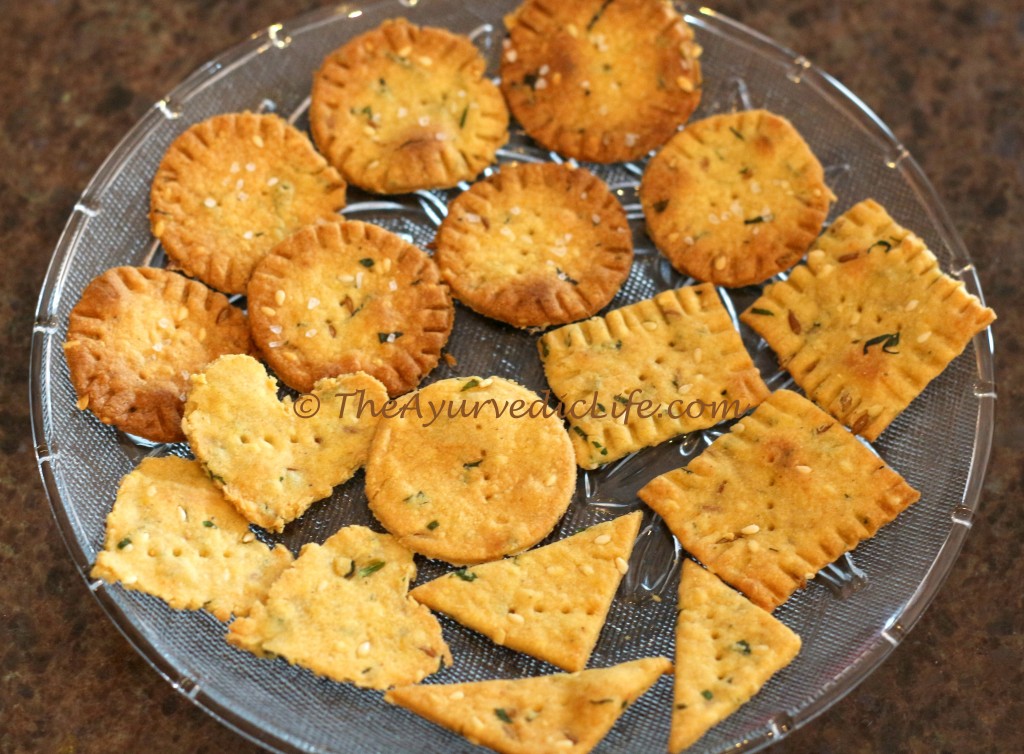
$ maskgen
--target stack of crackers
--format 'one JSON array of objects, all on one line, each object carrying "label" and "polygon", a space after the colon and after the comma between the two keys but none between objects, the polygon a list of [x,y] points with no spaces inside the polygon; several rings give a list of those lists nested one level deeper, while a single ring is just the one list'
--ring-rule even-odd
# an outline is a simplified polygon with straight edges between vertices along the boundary
[{"label": "stack of crackers", "polygon": [[[920,496],[858,437],[873,441],[995,316],[940,268],[922,240],[869,199],[850,208],[820,232],[834,197],[816,157],[789,121],[763,110],[714,115],[681,128],[699,104],[703,82],[694,34],[669,4],[654,0],[527,1],[507,19],[499,87],[484,77],[485,61],[467,37],[397,19],[355,38],[327,57],[313,79],[309,137],[274,115],[224,114],[190,127],[170,146],[152,183],[150,222],[171,263],[168,269],[118,267],[93,280],[72,312],[65,349],[80,407],[126,433],[159,443],[188,442],[193,458],[147,458],[121,482],[92,575],[161,597],[176,609],[205,609],[227,622],[227,642],[263,658],[282,658],[338,682],[387,691],[383,698],[498,752],[590,751],[634,701],[674,668],[666,658],[643,657],[608,668],[588,668],[643,523],[640,509],[545,544],[574,498],[578,475],[693,431],[731,422],[719,439],[686,466],[657,477],[637,492],[693,557],[680,570],[670,752],[682,751],[749,699],[800,652],[801,639],[770,613],[825,566],[870,537]],[[449,187],[478,178],[507,139],[510,110],[533,139],[570,162],[503,166],[454,197],[429,254],[377,225],[337,219],[349,184],[380,195]],[[510,379],[472,375],[422,384],[439,362],[455,321],[454,295],[462,305],[532,335],[558,408]],[[607,312],[633,266],[632,234],[622,206],[601,180],[575,162],[637,161],[652,152],[639,190],[647,231],[661,254],[695,282]],[[470,683],[420,683],[456,662],[433,611],[443,613],[492,642],[543,660],[564,673]],[[363,468],[369,507],[385,532],[350,525],[296,553],[265,543]],[[769,343],[804,394],[768,390],[715,288],[762,285],[785,270],[739,318]],[[446,575],[416,586],[416,555],[452,564]],[[247,313],[227,297],[245,293]]]}]

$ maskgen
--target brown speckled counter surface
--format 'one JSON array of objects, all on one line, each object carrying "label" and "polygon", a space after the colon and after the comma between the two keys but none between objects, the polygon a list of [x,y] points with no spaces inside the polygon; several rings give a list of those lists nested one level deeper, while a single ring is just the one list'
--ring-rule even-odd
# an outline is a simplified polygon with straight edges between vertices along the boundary
[{"label": "brown speckled counter surface", "polygon": [[[181,697],[134,652],[100,610],[72,565],[51,515],[35,466],[27,406],[29,346],[34,307],[52,250],[73,204],[102,160],[146,110],[192,70],[251,33],[319,5],[312,2],[162,2],[139,4],[125,0],[55,0],[44,3],[4,3],[4,40],[0,50],[0,373],[3,381],[0,434],[0,752],[210,752],[258,750]],[[891,127],[929,175],[980,270],[984,293],[1000,317],[995,327],[998,393],[995,443],[978,517],[950,577],[914,630],[874,674],[839,704],[771,749],[778,752],[980,752],[1021,750],[1024,713],[1024,423],[1021,296],[1024,274],[1024,0],[908,0],[900,3],[725,0],[709,4],[804,55],[856,92]]]}]

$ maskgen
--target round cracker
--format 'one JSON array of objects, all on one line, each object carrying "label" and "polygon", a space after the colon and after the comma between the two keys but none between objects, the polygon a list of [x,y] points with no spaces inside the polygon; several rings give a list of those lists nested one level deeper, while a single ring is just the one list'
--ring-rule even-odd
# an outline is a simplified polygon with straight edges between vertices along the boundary
[{"label": "round cracker", "polygon": [[399,401],[377,427],[366,468],[366,488],[370,509],[385,528],[411,550],[456,564],[480,563],[525,550],[549,534],[565,512],[575,489],[576,465],[571,443],[560,418],[544,405],[542,397],[513,382],[500,378],[471,377],[440,380]]},{"label": "round cracker", "polygon": [[190,376],[221,355],[253,352],[245,313],[230,304],[225,296],[179,274],[158,268],[124,266],[109,269],[89,283],[70,315],[68,332],[64,350],[80,408],[89,408],[102,422],[134,435],[156,442],[184,442],[181,423]]},{"label": "round cracker", "polygon": [[497,151],[508,139],[508,111],[498,88],[484,76],[486,63],[469,38],[438,28],[416,26],[397,18],[355,38],[326,57],[314,78],[309,116],[311,130],[316,144],[351,184],[376,193],[393,194],[428,188],[447,188],[474,177],[494,160]]},{"label": "round cracker", "polygon": [[501,62],[501,86],[513,114],[529,135],[545,147],[574,158],[603,163],[637,159],[666,142],[699,105],[702,79],[698,58],[700,50],[689,27],[669,3],[658,0],[586,0],[579,2],[560,2],[556,0],[528,0],[505,20],[510,34]]},{"label": "round cracker", "polygon": [[762,109],[713,116],[689,125],[650,160],[643,176],[639,193],[649,236],[677,270],[702,281],[733,287],[759,283],[797,263],[818,235],[834,196],[825,183],[822,166],[790,121]]},{"label": "round cracker", "polygon": [[544,164],[507,164],[496,174],[473,185],[449,204],[449,213],[439,229],[435,243],[435,257],[444,278],[458,299],[481,314],[520,327],[545,327],[589,317],[609,303],[628,276],[633,258],[632,237],[624,210],[602,181],[585,169],[552,163]]},{"label": "round cracker", "polygon": [[173,142],[162,159],[152,183],[150,219],[153,234],[160,240],[168,256],[186,272],[220,291],[242,293],[256,263],[278,242],[306,224],[335,215],[345,204],[346,183],[314,148],[308,137],[276,115],[245,113],[219,115],[190,127]]},{"label": "round cracker", "polygon": [[308,393],[318,379],[362,371],[382,381],[391,397],[412,390],[437,364],[454,322],[454,307],[434,261],[417,247],[376,225],[353,221],[339,221],[306,227],[277,246],[257,266],[247,289],[252,336],[269,365],[289,387]]}]

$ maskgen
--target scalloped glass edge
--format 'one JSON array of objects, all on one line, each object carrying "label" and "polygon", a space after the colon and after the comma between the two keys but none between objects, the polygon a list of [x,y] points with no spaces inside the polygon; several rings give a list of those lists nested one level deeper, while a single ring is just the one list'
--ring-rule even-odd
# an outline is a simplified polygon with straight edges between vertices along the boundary
[{"label": "scalloped glass edge", "polygon": [[[77,541],[54,479],[46,437],[41,374],[45,349],[56,328],[54,314],[79,233],[91,214],[91,197],[103,192],[122,163],[130,159],[155,123],[174,115],[173,104],[183,103],[223,74],[280,42],[288,28],[312,29],[345,13],[343,6],[315,10],[263,29],[195,70],[149,110],[127,133],[99,167],[80,196],[60,236],[44,278],[36,310],[30,349],[29,406],[34,450],[43,486],[60,534],[78,572],[103,611],[136,652],[179,693],[223,725],[255,744],[283,752],[300,752],[310,750],[250,724],[184,676],[152,646],[89,575],[91,565]],[[856,688],[898,646],[939,592],[960,552],[977,510],[992,445],[995,400],[994,341],[990,327],[972,339],[978,376],[974,392],[978,405],[972,454],[964,492],[951,529],[921,583],[899,613],[892,615],[871,646],[850,663],[833,683],[816,690],[814,697],[796,711],[776,716],[761,734],[731,749],[737,752],[758,752],[819,716]],[[791,65],[791,75],[818,92],[841,113],[890,152],[889,166],[898,171],[912,190],[953,256],[954,273],[964,284],[967,291],[984,303],[979,277],[967,251],[933,187],[916,161],[883,121],[852,91],[804,57],[752,29],[705,6],[693,14],[684,12],[687,23],[696,28],[729,32],[732,38],[763,55]]]}]

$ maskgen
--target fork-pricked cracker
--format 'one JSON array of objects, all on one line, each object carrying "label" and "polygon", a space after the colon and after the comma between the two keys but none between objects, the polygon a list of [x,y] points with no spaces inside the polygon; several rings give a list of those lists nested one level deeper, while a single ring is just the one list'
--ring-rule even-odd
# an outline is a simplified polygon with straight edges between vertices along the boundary
[{"label": "fork-pricked cracker", "polygon": [[570,436],[579,466],[591,469],[676,436],[736,418],[763,400],[769,393],[712,285],[704,284],[671,290],[585,321],[553,330],[540,338],[538,345],[548,383],[561,402],[571,426]]},{"label": "fork-pricked cracker", "polygon": [[410,391],[436,365],[454,324],[454,307],[434,261],[420,249],[387,230],[366,222],[342,221],[307,226],[274,248],[257,266],[248,287],[248,301],[253,338],[267,362],[288,386],[307,393],[318,379],[362,371],[379,379],[393,396]]},{"label": "fork-pricked cracker", "polygon": [[158,268],[121,266],[109,269],[90,282],[71,312],[64,350],[80,408],[91,410],[102,422],[154,442],[182,442],[181,420],[190,376],[223,354],[253,352],[246,315],[231,305],[225,296],[179,274]]},{"label": "fork-pricked cracker", "polygon": [[547,148],[577,159],[605,163],[638,159],[665,143],[698,106],[701,93],[700,47],[694,41],[692,31],[670,3],[653,0],[586,0],[569,3],[555,0],[527,0],[504,20],[509,32],[501,60],[501,85],[512,112],[530,136]]},{"label": "fork-pricked cracker", "polygon": [[676,627],[676,653],[674,699],[669,747],[670,754],[677,754],[695,743],[703,734],[737,710],[757,693],[773,675],[786,666],[797,656],[801,646],[800,637],[772,615],[758,607],[691,560],[684,560],[679,591],[679,609]]},{"label": "fork-pricked cracker", "polygon": [[571,322],[592,315],[609,303],[629,275],[633,256],[632,237],[624,210],[602,181],[585,169],[562,164],[511,164],[504,165],[500,172],[471,186],[452,202],[435,240],[435,257],[444,278],[460,301],[483,315],[520,327],[543,327]]},{"label": "fork-pricked cracker", "polygon": [[678,271],[696,278],[732,288],[758,283],[792,266],[804,255],[820,231],[834,196],[824,181],[823,168],[795,128],[787,119],[761,109],[713,116],[690,124],[673,138],[647,163],[639,193],[648,232],[655,244]]},{"label": "fork-pricked cracker", "polygon": [[836,421],[800,395],[781,389],[683,468],[658,476],[639,491],[638,496],[663,518],[683,547],[719,576],[766,610],[773,610],[824,567],[871,536],[919,498],[919,493]]},{"label": "fork-pricked cracker", "polygon": [[468,683],[399,686],[384,694],[385,701],[401,706],[469,740],[505,754],[543,754],[551,752],[590,752],[611,729],[628,706],[641,696],[664,674],[671,670],[671,661],[652,656],[605,668],[505,680],[492,680]]},{"label": "fork-pricked cracker", "polygon": [[458,565],[481,563],[526,550],[548,535],[562,517],[575,491],[576,471],[571,443],[557,414],[538,395],[514,382],[497,377],[465,377],[440,380],[398,400],[384,415],[375,432],[366,469],[366,491],[371,511],[385,528],[411,550]]},{"label": "fork-pricked cracker", "polygon": [[416,26],[403,19],[393,19],[355,38],[327,56],[314,77],[309,115],[314,142],[350,183],[375,193],[392,194],[430,188],[445,188],[473,178],[494,160],[497,151],[508,139],[508,111],[499,89],[485,75],[486,62],[469,38],[444,29]]},{"label": "fork-pricked cracker", "polygon": [[254,266],[275,244],[306,224],[334,216],[345,204],[346,184],[337,171],[316,151],[307,136],[276,115],[245,112],[219,115],[190,127],[171,144],[156,171],[151,190],[150,222],[153,234],[160,240],[168,256],[187,273],[228,294],[243,293]]},{"label": "fork-pricked cracker", "polygon": [[99,552],[90,576],[159,597],[175,609],[207,609],[221,620],[248,614],[251,606],[265,597],[272,583],[292,561],[291,553],[281,544],[272,549],[256,539],[245,519],[229,503],[197,462],[173,456],[143,459],[139,466],[122,479],[114,504],[107,518],[104,549]]},{"label": "fork-pricked cracker", "polygon": [[807,263],[794,269],[787,281],[770,285],[740,318],[760,334],[777,354],[780,363],[812,400],[865,439],[874,440],[965,348],[974,336],[994,321],[995,313],[966,291],[963,284],[942,272],[936,259],[917,236],[897,226],[878,204],[868,201],[855,206],[833,224],[808,255]]},{"label": "fork-pricked cracker", "polygon": [[557,542],[505,559],[455,571],[418,587],[410,593],[418,601],[485,635],[496,643],[541,659],[568,671],[583,670],[595,646],[622,577],[627,572],[630,555],[639,529],[642,512],[637,511],[597,525]]},{"label": "fork-pricked cracker", "polygon": [[303,514],[311,504],[330,495],[334,487],[350,479],[365,463],[378,418],[369,411],[345,410],[345,402],[355,400],[354,395],[381,405],[388,399],[384,386],[372,376],[359,372],[317,382],[311,394],[278,400],[276,380],[269,376],[261,363],[248,356],[222,356],[193,378],[182,425],[194,454],[225,495],[248,520],[264,528],[280,532],[286,524]]},{"label": "fork-pricked cracker", "polygon": [[343,527],[322,544],[307,543],[292,566],[274,583],[265,601],[254,606],[249,617],[235,620],[228,629],[227,642],[262,657],[279,657],[331,679],[373,689],[385,689],[395,685],[414,683],[452,663],[451,653],[442,636],[440,625],[429,609],[409,597],[407,589],[417,573],[412,554],[391,537],[360,526]]}]

